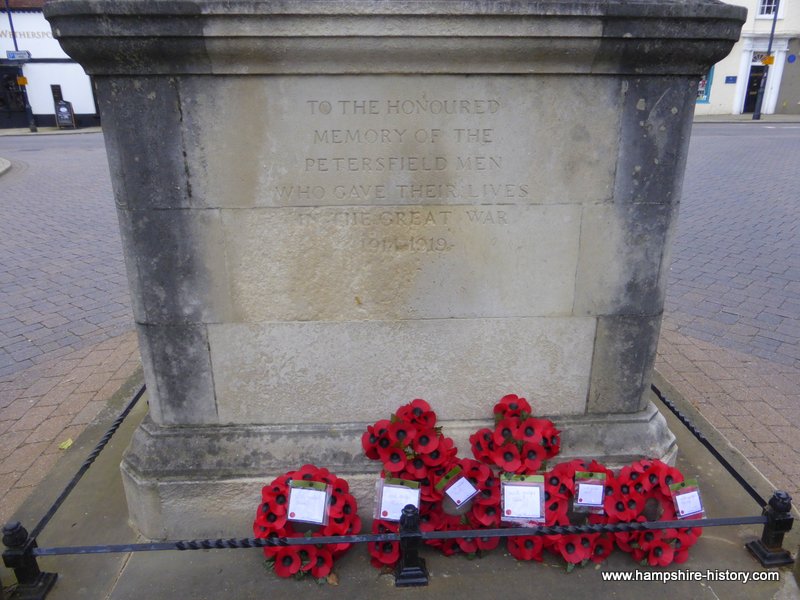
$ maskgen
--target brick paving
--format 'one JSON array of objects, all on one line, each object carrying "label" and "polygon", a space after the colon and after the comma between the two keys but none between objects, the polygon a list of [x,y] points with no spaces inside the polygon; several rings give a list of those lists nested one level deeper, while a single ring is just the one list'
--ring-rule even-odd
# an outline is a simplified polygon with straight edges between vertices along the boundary
[{"label": "brick paving", "polygon": [[796,165],[800,150],[800,127],[796,124],[757,124],[751,123],[695,125],[690,148],[656,369],[773,483],[800,501],[800,318],[800,207],[796,190],[800,189],[800,172]]},{"label": "brick paving", "polygon": [[752,124],[696,124],[693,133],[677,233],[665,312],[682,334],[800,370],[800,206],[798,198],[799,183],[797,158],[800,153],[800,126],[791,124],[760,125]]},{"label": "brick paving", "polygon": [[98,343],[90,344],[51,361],[42,363],[16,373],[14,378],[0,382],[0,523],[6,522],[34,488],[47,474],[64,452],[58,445],[70,439],[74,441],[141,364],[135,332],[130,331]]},{"label": "brick paving", "polygon": [[69,439],[75,440],[140,364],[129,299],[107,163],[100,135],[0,137],[0,156],[10,160],[11,168],[0,176],[0,202],[3,217],[0,221],[0,436],[0,523],[7,520],[62,456],[59,444]]},{"label": "brick paving", "polygon": [[106,156],[99,134],[66,136],[24,136],[0,137],[0,155],[11,161],[11,169],[2,175],[2,218],[0,222],[0,341],[0,382],[6,381],[19,371],[65,356],[87,344],[100,342],[132,328],[133,323]]}]

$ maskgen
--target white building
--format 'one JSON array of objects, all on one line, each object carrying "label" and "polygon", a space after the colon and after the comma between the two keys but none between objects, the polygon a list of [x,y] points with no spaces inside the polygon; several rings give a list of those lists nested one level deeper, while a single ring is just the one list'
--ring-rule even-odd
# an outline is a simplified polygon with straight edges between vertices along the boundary
[{"label": "white building", "polygon": [[[0,128],[25,127],[29,124],[26,116],[22,91],[18,83],[19,68],[27,82],[27,94],[37,127],[56,125],[54,96],[60,92],[63,99],[71,103],[78,125],[85,126],[99,124],[98,112],[90,79],[81,67],[66,55],[53,37],[50,25],[43,16],[41,8],[44,0],[9,0],[11,20],[5,8],[5,0],[0,0],[0,73]],[[17,49],[30,52],[31,60],[23,63],[6,59],[9,52]],[[14,43],[16,37],[16,49]]]},{"label": "white building", "polygon": [[[765,114],[800,114],[800,0],[734,0],[730,3],[745,6],[748,10],[748,17],[739,39],[727,58],[715,65],[705,80],[701,81],[696,109],[697,115],[753,113],[759,84],[766,69],[767,77],[761,112]],[[762,61],[767,55],[771,28],[776,15],[775,32],[772,45],[773,64],[766,68]]]}]

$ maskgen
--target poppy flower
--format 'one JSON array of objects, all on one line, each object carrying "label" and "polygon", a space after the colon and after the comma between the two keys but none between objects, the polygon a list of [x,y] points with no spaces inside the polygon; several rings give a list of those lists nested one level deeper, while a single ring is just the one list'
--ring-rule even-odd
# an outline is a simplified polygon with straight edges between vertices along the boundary
[{"label": "poppy flower", "polygon": [[507,546],[510,554],[519,560],[523,560],[527,561],[531,560],[542,561],[542,552],[544,545],[544,541],[543,536],[522,536],[518,537],[512,537],[508,538]]},{"label": "poppy flower", "polygon": [[281,577],[290,577],[301,570],[302,563],[300,553],[300,547],[290,546],[279,547],[275,555],[275,559],[274,566],[276,574]]},{"label": "poppy flower", "polygon": [[474,522],[479,526],[490,528],[498,527],[500,524],[500,514],[499,505],[481,504],[474,504],[469,514],[470,521]]},{"label": "poppy flower", "polygon": [[463,538],[456,538],[456,542],[457,542],[460,550],[466,554],[472,554],[476,553],[478,549],[478,545],[477,538],[471,537],[467,537]]},{"label": "poppy flower", "polygon": [[679,483],[684,481],[684,478],[681,472],[677,468],[664,465],[664,468],[660,469],[659,474],[658,484],[661,494],[668,498],[671,498],[672,491],[670,490],[670,486],[675,483]]},{"label": "poppy flower", "polygon": [[444,539],[440,549],[444,556],[451,556],[459,552],[461,548],[459,544],[458,539]]},{"label": "poppy flower", "polygon": [[489,456],[494,446],[493,439],[493,431],[487,428],[484,428],[471,435],[469,439],[473,454],[478,461],[485,462],[490,462],[490,457]]},{"label": "poppy flower", "polygon": [[529,418],[519,423],[519,425],[514,435],[515,439],[529,442],[539,444],[543,441],[542,432],[545,428],[545,420],[533,418]]},{"label": "poppy flower", "polygon": [[385,470],[391,473],[398,473],[402,471],[406,468],[407,462],[406,453],[401,449],[391,447],[380,451],[380,456]]},{"label": "poppy flower", "polygon": [[590,536],[586,534],[570,534],[560,536],[555,546],[555,550],[569,563],[578,564],[591,557],[592,541]]},{"label": "poppy flower", "polygon": [[392,444],[396,444],[402,447],[409,446],[417,434],[417,428],[413,424],[400,421],[393,423],[389,426],[388,435],[389,439]]},{"label": "poppy flower", "polygon": [[548,422],[548,424],[542,428],[541,432],[542,438],[542,444],[547,451],[548,458],[552,458],[559,454],[560,450],[560,430],[557,429],[552,422]]},{"label": "poppy flower", "polygon": [[521,469],[522,463],[518,448],[513,444],[507,444],[497,447],[492,453],[492,458],[495,464],[504,471],[514,473]]},{"label": "poppy flower", "polygon": [[502,419],[510,417],[520,417],[523,413],[530,414],[531,410],[530,405],[525,398],[521,398],[514,394],[510,394],[501,398],[499,402],[494,407],[493,411],[496,419],[499,417]]},{"label": "poppy flower", "polygon": [[431,427],[435,426],[436,420],[436,413],[432,411],[430,405],[424,400],[420,399],[416,399],[411,402],[403,406],[397,411],[397,415],[400,419],[416,425],[420,425],[424,427]]},{"label": "poppy flower", "polygon": [[500,495],[500,480],[493,476],[491,476],[479,487],[480,491],[474,498],[474,504],[487,505],[499,505]]},{"label": "poppy flower", "polygon": [[696,541],[696,538],[686,533],[682,530],[677,530],[674,537],[671,543],[672,543],[674,550],[673,562],[680,564],[684,563],[688,559],[689,551]]},{"label": "poppy flower", "polygon": [[547,525],[561,525],[566,526],[571,524],[569,520],[568,512],[569,506],[568,501],[555,498],[545,501],[545,519]]},{"label": "poppy flower", "polygon": [[300,469],[291,473],[291,479],[313,481],[319,472],[319,470],[316,466],[309,464],[305,464]]},{"label": "poppy flower", "polygon": [[625,552],[631,553],[634,547],[633,544],[637,543],[638,536],[639,532],[631,531],[626,532],[614,532],[612,535],[614,536],[614,540],[619,548]]},{"label": "poppy flower", "polygon": [[420,456],[425,464],[430,467],[435,467],[444,464],[449,458],[448,448],[444,443],[448,438],[442,438],[438,447],[431,452],[426,454],[421,454]]},{"label": "poppy flower", "polygon": [[637,540],[637,545],[644,550],[650,550],[655,545],[663,541],[663,530],[647,530],[639,532]]},{"label": "poppy flower", "polygon": [[326,548],[317,549],[310,566],[310,571],[313,577],[319,579],[328,576],[332,570],[333,562],[333,554]]},{"label": "poppy flower", "polygon": [[286,509],[275,505],[270,505],[263,503],[260,508],[256,520],[261,522],[260,525],[267,527],[270,531],[274,531],[284,528],[287,522],[287,518]]},{"label": "poppy flower", "polygon": [[499,545],[500,541],[500,537],[477,537],[476,540],[477,546],[479,551],[486,552],[491,550],[495,548]]},{"label": "poppy flower", "polygon": [[458,461],[458,465],[462,468],[465,477],[467,477],[474,485],[479,486],[483,485],[491,475],[491,471],[488,466],[476,460],[467,458],[463,458]]},{"label": "poppy flower", "polygon": [[692,543],[696,543],[697,539],[702,535],[702,528],[698,527],[690,527],[688,528],[682,528],[678,530],[680,532],[694,539]]},{"label": "poppy flower", "polygon": [[652,566],[667,566],[673,561],[674,555],[674,548],[664,541],[658,541],[650,547],[647,556],[648,564]]},{"label": "poppy flower", "polygon": [[443,493],[441,490],[437,490],[431,482],[430,475],[417,481],[420,483],[420,496],[421,500],[431,503],[441,501],[443,497]]},{"label": "poppy flower", "polygon": [[504,445],[508,442],[513,442],[515,436],[519,427],[519,421],[515,418],[506,418],[497,423],[493,433],[493,440],[495,447]]},{"label": "poppy flower", "polygon": [[408,476],[407,478],[416,481],[425,478],[428,474],[428,468],[422,458],[418,457],[407,460],[405,472]]},{"label": "poppy flower", "polygon": [[435,450],[439,447],[440,437],[433,428],[429,428],[418,430],[416,437],[412,441],[412,448],[415,453],[420,454],[428,454]]},{"label": "poppy flower", "polygon": [[536,473],[542,465],[545,455],[545,450],[539,443],[533,442],[525,442],[522,447],[520,454],[525,473]]},{"label": "poppy flower", "polygon": [[384,542],[369,542],[368,548],[371,558],[371,563],[378,568],[395,565],[398,561],[400,557],[400,547],[399,542],[382,541]]},{"label": "poppy flower", "polygon": [[594,562],[598,564],[604,561],[609,556],[613,549],[614,541],[612,537],[605,535],[598,535],[593,541],[590,559]]},{"label": "poppy flower", "polygon": [[436,507],[430,509],[425,513],[420,512],[420,531],[436,531],[440,529],[444,521],[442,512],[440,507],[437,504]]},{"label": "poppy flower", "polygon": [[378,442],[380,438],[376,433],[374,426],[368,426],[367,431],[363,433],[361,439],[362,447],[367,458],[374,460],[378,460]]},{"label": "poppy flower", "polygon": [[587,466],[586,471],[594,473],[604,473],[606,476],[606,481],[614,477],[613,471],[607,468],[601,463],[596,460],[592,460]]},{"label": "poppy flower", "polygon": [[[640,514],[644,506],[644,499],[637,494],[633,493],[629,494],[615,493],[605,497],[604,504],[604,508],[607,515],[616,521],[627,522],[635,520]],[[618,482],[614,482],[612,486]]]}]

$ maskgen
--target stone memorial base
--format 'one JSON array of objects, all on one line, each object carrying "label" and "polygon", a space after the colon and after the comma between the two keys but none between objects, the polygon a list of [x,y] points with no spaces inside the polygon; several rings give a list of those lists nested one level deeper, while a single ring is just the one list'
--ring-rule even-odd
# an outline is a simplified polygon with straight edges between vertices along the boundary
[{"label": "stone memorial base", "polygon": [[44,10],[65,50],[83,65],[96,83],[150,401],[150,417],[138,431],[122,465],[132,520],[148,538],[247,535],[262,484],[310,462],[349,478],[366,517],[379,467],[362,456],[360,437],[365,428],[415,398],[427,399],[464,457],[470,455],[469,434],[488,424],[494,402],[509,392],[528,398],[537,416],[550,417],[563,430],[562,455],[619,464],[644,456],[671,461],[676,452],[673,436],[646,397],[657,341],[698,80],[737,41],[745,10],[712,1],[430,1],[50,0]]},{"label": "stone memorial base", "polygon": [[[372,517],[376,481],[381,469],[380,463],[366,459],[361,448],[361,435],[367,429],[364,423],[317,424],[313,425],[201,427],[162,428],[147,418],[136,432],[122,463],[122,472],[132,521],[145,537],[154,539],[216,538],[235,535],[249,537],[262,487],[278,476],[310,463],[325,467],[349,481],[351,491],[358,501],[360,515],[368,524]],[[573,458],[598,459],[614,469],[646,456],[673,464],[677,454],[675,439],[662,416],[651,402],[641,412],[624,415],[594,415],[555,418],[555,423],[561,431],[562,449],[555,462]],[[444,434],[453,438],[462,456],[471,456],[469,436],[490,422],[483,421],[441,422]],[[483,406],[485,412],[492,412],[493,401]]]}]

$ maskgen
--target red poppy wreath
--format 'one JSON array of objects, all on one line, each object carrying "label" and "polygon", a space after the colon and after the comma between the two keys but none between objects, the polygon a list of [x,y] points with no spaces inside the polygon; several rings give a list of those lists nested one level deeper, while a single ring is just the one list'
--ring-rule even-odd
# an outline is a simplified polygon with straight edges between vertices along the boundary
[{"label": "red poppy wreath", "polygon": [[[298,546],[270,546],[263,549],[267,561],[278,576],[301,578],[308,575],[321,580],[330,575],[335,560],[347,551],[351,544],[313,544],[313,537],[358,534],[361,528],[361,521],[357,514],[357,502],[350,492],[348,482],[331,473],[327,469],[308,464],[298,470],[289,472],[277,478],[262,489],[262,500],[258,508],[253,527],[255,538],[308,537],[311,544]],[[290,485],[293,480],[322,483],[329,486],[330,492],[326,513],[327,523],[311,531],[307,525],[293,522],[288,512]]]}]

